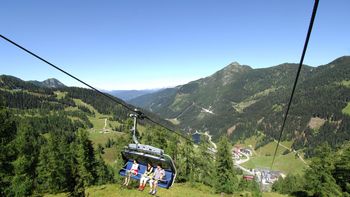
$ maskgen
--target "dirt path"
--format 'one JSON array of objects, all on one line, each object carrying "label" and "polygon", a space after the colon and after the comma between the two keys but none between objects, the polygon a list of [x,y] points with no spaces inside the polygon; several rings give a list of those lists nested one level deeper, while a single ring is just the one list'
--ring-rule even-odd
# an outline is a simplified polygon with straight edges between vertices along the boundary
[{"label": "dirt path", "polygon": [[105,120],[103,129],[104,133],[107,129],[106,130],[107,124],[107,118],[105,118]]},{"label": "dirt path", "polygon": [[[294,150],[292,150],[292,149],[287,147],[281,143],[279,143],[279,147],[280,146],[290,151],[291,152],[296,153],[298,157],[304,164],[308,166],[307,162]],[[277,145],[278,141],[274,139],[273,141],[274,141]]]},{"label": "dirt path", "polygon": [[250,160],[250,159],[249,155],[245,154],[246,153],[239,152],[239,155],[242,156],[242,155],[246,157],[245,159],[241,159],[236,161],[234,158],[232,158],[234,162],[234,165],[243,171],[249,174],[253,175],[253,172],[252,172],[246,168],[245,168],[242,166],[240,165],[242,164]]}]

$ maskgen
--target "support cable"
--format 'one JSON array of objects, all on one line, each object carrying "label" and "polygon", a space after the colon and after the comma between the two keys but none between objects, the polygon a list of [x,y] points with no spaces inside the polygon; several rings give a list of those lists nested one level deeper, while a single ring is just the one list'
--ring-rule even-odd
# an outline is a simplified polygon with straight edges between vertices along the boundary
[{"label": "support cable", "polygon": [[283,124],[282,124],[279,136],[275,151],[274,152],[273,159],[271,165],[271,169],[272,169],[280,142],[282,137],[285,125],[288,115],[290,108],[294,95],[296,87],[300,74],[303,63],[307,48],[309,40],[311,34],[314,21],[317,11],[319,0],[315,0],[312,14],[305,42],[301,57],[299,64],[298,70],[296,76],[293,87],[292,91],[284,117]]},{"label": "support cable", "polygon": [[[0,37],[6,41],[12,44],[31,55],[47,64],[63,73],[76,80],[95,91],[100,94],[104,96],[114,102],[124,107],[130,111],[138,113],[140,113],[140,111],[135,109],[129,105],[116,99],[115,97],[108,94],[104,93],[91,85],[90,85],[82,80],[66,71],[50,62],[39,56],[27,49],[13,41],[6,37],[0,34]],[[158,122],[147,116],[144,116],[144,118],[150,121],[155,124],[164,128],[167,130],[172,132],[189,141],[191,142],[193,141],[184,135],[170,128],[163,124]]]}]

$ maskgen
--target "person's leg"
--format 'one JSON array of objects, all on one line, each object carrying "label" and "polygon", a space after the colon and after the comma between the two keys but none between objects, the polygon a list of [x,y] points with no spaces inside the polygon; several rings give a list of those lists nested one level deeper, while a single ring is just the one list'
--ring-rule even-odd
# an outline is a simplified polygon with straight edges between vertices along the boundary
[{"label": "person's leg", "polygon": [[152,193],[153,189],[153,184],[154,180],[151,180],[149,181],[150,185],[150,192],[148,193]]},{"label": "person's leg", "polygon": [[158,180],[155,180],[153,184],[153,192],[152,193],[153,195],[156,194],[157,191],[156,188],[157,190]]},{"label": "person's leg", "polygon": [[140,180],[139,189],[140,190],[141,190],[143,186],[146,182],[146,177],[142,176]]},{"label": "person's leg", "polygon": [[143,187],[145,187],[148,180],[149,181],[150,180],[149,177],[145,177],[143,185]]},{"label": "person's leg", "polygon": [[127,175],[124,180],[123,186],[124,185],[126,185],[127,181]]},{"label": "person's leg", "polygon": [[129,175],[129,171],[126,171],[126,174],[123,185],[127,185],[127,180]]},{"label": "person's leg", "polygon": [[147,181],[147,177],[142,177],[142,181],[140,186],[140,190],[143,191],[146,183]]},{"label": "person's leg", "polygon": [[144,179],[143,175],[140,180],[139,187],[141,187],[143,183]]},{"label": "person's leg", "polygon": [[126,186],[128,186],[131,178],[131,173],[130,171],[127,177],[127,181]]}]

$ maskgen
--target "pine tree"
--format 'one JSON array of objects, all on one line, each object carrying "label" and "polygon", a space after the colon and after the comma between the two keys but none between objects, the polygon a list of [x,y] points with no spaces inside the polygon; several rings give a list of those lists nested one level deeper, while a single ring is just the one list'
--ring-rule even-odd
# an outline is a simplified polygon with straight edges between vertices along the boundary
[{"label": "pine tree", "polygon": [[192,143],[191,143],[187,141],[185,143],[181,144],[178,150],[178,154],[176,158],[175,163],[176,164],[178,173],[177,177],[177,181],[182,182],[190,181],[194,181],[194,170],[195,166],[194,161],[194,152]]},{"label": "pine tree", "polygon": [[217,150],[216,159],[216,182],[215,186],[216,192],[218,192],[233,193],[237,188],[238,184],[238,180],[235,174],[231,152],[231,147],[227,137],[226,136],[222,136],[219,141]]},{"label": "pine tree", "polygon": [[77,159],[78,165],[78,173],[81,178],[83,182],[84,187],[89,186],[93,184],[96,178],[96,173],[95,168],[96,162],[93,148],[92,143],[88,136],[88,133],[84,130],[79,130],[77,134],[76,140],[75,143],[75,155]]},{"label": "pine tree", "polygon": [[198,151],[194,160],[195,164],[194,172],[195,178],[196,181],[211,186],[214,184],[213,179],[215,171],[214,154],[207,148],[209,148],[208,143],[202,142],[198,147]]},{"label": "pine tree", "polygon": [[[79,163],[76,157],[75,156],[71,158],[70,163],[72,172],[71,175],[70,183],[68,188],[69,194],[68,196],[71,197],[85,197],[85,192],[84,181],[80,175],[79,172]],[[74,150],[76,146],[72,142],[71,147],[71,149]]]},{"label": "pine tree", "polygon": [[9,187],[11,182],[11,178],[13,175],[13,166],[11,163],[15,158],[16,155],[14,151],[14,144],[13,142],[15,138],[17,131],[16,123],[13,119],[12,115],[6,110],[0,108],[0,196],[6,196],[5,194],[5,190]]},{"label": "pine tree", "polygon": [[338,185],[341,187],[342,191],[348,193],[349,196],[350,194],[350,147],[347,147],[340,156],[339,160],[335,163],[335,169],[333,173],[333,177],[334,177]]},{"label": "pine tree", "polygon": [[303,177],[299,175],[288,174],[285,178],[280,177],[273,185],[272,187],[273,191],[276,191],[283,194],[292,194],[296,192],[302,192],[305,180],[304,182],[304,177]]},{"label": "pine tree", "polygon": [[105,163],[102,157],[101,153],[98,153],[96,150],[96,163],[95,167],[96,171],[96,179],[95,183],[98,185],[101,185],[106,183],[114,181],[113,180],[113,173],[108,167]]},{"label": "pine tree", "polygon": [[27,122],[25,121],[19,125],[18,134],[15,141],[16,146],[16,150],[18,154],[17,159],[13,162],[14,170],[14,176],[11,182],[11,193],[16,196],[26,196],[31,195],[35,187],[36,173],[36,167],[38,162],[38,158],[40,146],[40,134]]},{"label": "pine tree", "polygon": [[333,156],[331,152],[331,149],[328,144],[323,144],[315,150],[315,156],[312,160],[312,163],[310,164],[310,168],[306,170],[305,175],[306,182],[305,189],[311,192],[315,196],[341,196],[341,188],[337,185],[335,180],[332,175],[332,171],[334,170],[334,165]]},{"label": "pine tree", "polygon": [[168,143],[166,151],[165,149],[166,154],[170,155],[171,158],[176,162],[179,149],[178,151],[178,146],[180,142],[179,137],[177,135],[173,135],[169,134],[168,136],[169,136],[167,141]]},{"label": "pine tree", "polygon": [[46,143],[42,145],[39,156],[39,163],[37,168],[38,174],[38,179],[39,189],[43,192],[58,193],[56,192],[65,191],[69,186],[69,181],[70,177],[68,176],[71,168],[70,164],[71,152],[69,149],[69,144],[68,137],[65,132],[53,131],[48,134]]}]

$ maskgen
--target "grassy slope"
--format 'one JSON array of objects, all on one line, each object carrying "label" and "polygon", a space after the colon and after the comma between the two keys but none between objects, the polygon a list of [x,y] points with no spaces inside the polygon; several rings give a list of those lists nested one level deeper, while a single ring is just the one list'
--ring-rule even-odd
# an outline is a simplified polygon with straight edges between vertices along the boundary
[{"label": "grassy slope", "polygon": [[277,193],[270,192],[266,192],[265,194],[264,192],[262,196],[265,197],[287,197],[287,195],[285,195]]},{"label": "grassy slope", "polygon": [[[97,186],[89,188],[85,191],[91,196],[98,197],[120,197],[129,196],[138,197],[149,196],[148,191],[149,187],[147,186],[143,192],[137,191],[137,188],[127,189],[121,188],[119,184],[108,184],[110,185]],[[175,184],[172,188],[168,189],[159,189],[157,194],[160,196],[174,197],[179,196],[196,197],[213,196],[219,196],[221,195],[213,194],[209,187],[202,186],[198,188],[193,188],[186,184]],[[64,194],[59,194],[55,195],[46,195],[49,197],[60,197],[67,196]]]},{"label": "grassy slope", "polygon": [[342,113],[349,115],[350,115],[350,103],[349,101],[347,105],[342,111]]},{"label": "grassy slope", "polygon": [[[95,147],[99,144],[105,145],[109,137],[112,139],[123,133],[115,132],[104,133],[98,132],[103,130],[105,118],[109,118],[110,116],[98,113],[92,106],[85,103],[79,99],[73,99],[77,105],[82,105],[88,108],[95,113],[95,117],[91,116],[88,116],[89,120],[92,122],[93,126],[90,133],[90,137]],[[176,183],[172,188],[168,190],[164,189],[159,189],[158,196],[165,196],[170,197],[185,196],[189,197],[222,196],[218,194],[214,194],[211,188],[197,183],[197,187],[192,187],[188,184],[184,184]],[[108,184],[110,185],[97,186],[89,188],[85,191],[90,195],[88,196],[105,197],[134,196],[148,196],[147,191],[140,192],[135,189],[123,189],[117,184]],[[116,154],[115,148],[104,148],[105,154],[102,156],[107,163],[112,164],[116,158]],[[263,196],[270,197],[277,197],[284,196],[274,193],[264,193]],[[270,146],[261,149],[259,154],[261,155],[269,152]],[[109,123],[113,126],[117,126],[120,124],[115,121],[108,121],[106,128],[110,128]],[[249,139],[244,142],[247,144],[251,144],[255,147],[256,139]],[[66,93],[62,92],[55,92],[56,96],[60,98],[64,97]],[[59,194],[53,195],[45,195],[51,197],[62,197],[67,195],[63,193]],[[65,110],[78,110],[78,107],[70,107]],[[261,159],[263,157],[256,157],[257,161],[252,163],[259,163],[259,158]],[[140,126],[140,131],[144,132],[145,128]],[[261,163],[266,163],[263,159]],[[234,196],[232,195],[224,195],[227,196]],[[254,161],[255,158],[251,159]]]},{"label": "grassy slope", "polygon": [[[115,140],[119,135],[123,135],[125,133],[118,132],[111,130],[115,127],[119,127],[120,123],[116,121],[112,121],[108,120],[112,116],[99,113],[94,107],[84,102],[80,99],[73,99],[76,104],[77,105],[85,106],[95,113],[95,116],[88,116],[88,117],[90,121],[93,125],[93,127],[90,131],[90,138],[93,143],[95,149],[100,143],[104,147],[109,138]],[[117,154],[119,154],[114,147],[110,147],[112,148],[105,148],[104,151],[105,152],[102,156],[105,161],[109,164],[113,164],[116,158],[117,158]],[[138,127],[139,132],[141,133],[145,131],[145,127],[144,127],[140,125]],[[105,119],[107,119],[107,123],[106,128],[108,132],[102,132],[105,124]],[[78,110],[78,108],[77,107],[71,108],[73,107],[65,109],[68,110]],[[61,92],[59,92],[55,94],[58,96],[56,97],[61,96],[65,94]],[[113,128],[110,127],[111,124]]]},{"label": "grassy slope", "polygon": [[[90,138],[93,143],[95,149],[99,144],[105,146],[106,142],[107,142],[108,138],[113,139],[115,139],[118,135],[122,135],[124,133],[114,132],[106,133],[94,132],[90,132]],[[111,148],[105,148],[104,151],[105,152],[102,156],[105,162],[106,162],[109,164],[111,164],[116,160],[118,152],[117,154],[115,147],[112,146]]]},{"label": "grassy slope", "polygon": [[[102,132],[105,124],[105,120],[107,117],[107,119],[111,117],[112,116],[108,115],[101,114],[92,106],[84,102],[80,99],[73,99],[76,105],[84,106],[91,110],[91,111],[95,113],[95,116],[88,116],[88,117],[90,121],[93,125],[93,127],[90,131],[90,138],[93,143],[95,149],[100,143],[104,147],[109,137],[111,139],[115,139],[118,135],[122,135],[123,133],[112,131],[114,132]],[[114,147],[110,147],[112,148],[105,148],[104,150],[105,154],[102,156],[105,161],[106,162],[112,165],[116,158],[118,153],[116,151]],[[111,123],[112,127],[116,127],[120,125],[120,123],[116,121],[111,121],[107,120],[107,124],[106,129],[111,129],[109,130],[113,129],[109,127]],[[58,99],[62,98],[68,93],[64,92],[56,91],[55,94]],[[79,110],[78,107],[68,107],[64,110],[73,110],[71,111]]]},{"label": "grassy slope", "polygon": [[[88,116],[88,117],[90,121],[93,125],[93,130],[96,131],[102,131],[104,127],[105,123],[105,119],[111,118],[111,116],[109,115],[100,114],[99,112],[90,105],[86,103],[79,99],[73,99],[76,104],[77,105],[84,106],[88,108],[95,113],[95,116]],[[111,121],[107,120],[107,124],[106,129],[113,129],[108,125],[110,124],[115,127],[115,126],[119,126],[119,123],[115,121]]]},{"label": "grassy slope", "polygon": [[[275,170],[279,170],[288,173],[303,173],[303,170],[306,166],[301,160],[297,158],[293,152],[285,155],[281,154],[286,150],[283,146],[279,146],[277,154],[273,168]],[[276,142],[272,142],[254,151],[254,153],[250,160],[242,165],[247,168],[270,168],[271,166],[273,156],[276,146]],[[250,145],[254,148],[258,139],[255,137],[251,137],[244,141],[241,145],[247,147]],[[290,148],[293,142],[286,141],[280,143]]]},{"label": "grassy slope", "polygon": [[[184,197],[182,196],[191,197],[220,197],[220,194],[214,194],[210,187],[205,186],[198,183],[195,187],[192,187],[188,184],[184,184],[176,183],[172,188],[168,189],[159,189],[157,195],[157,196],[176,197]],[[148,185],[143,192],[137,191],[136,188],[129,189],[125,189],[121,188],[119,184],[108,184],[110,185],[96,186],[87,189],[86,192],[89,196],[98,197],[123,197],[127,196],[134,197],[138,197],[151,196],[147,193],[149,188]],[[283,197],[286,195],[282,195],[275,193],[264,193],[262,197]],[[63,197],[68,195],[62,193],[61,194],[51,195],[44,195],[47,197]],[[228,197],[239,196],[241,195],[237,194],[235,195],[223,195]]]}]

